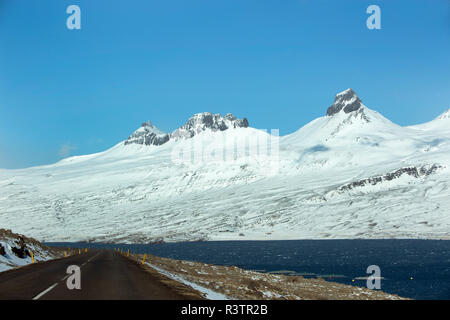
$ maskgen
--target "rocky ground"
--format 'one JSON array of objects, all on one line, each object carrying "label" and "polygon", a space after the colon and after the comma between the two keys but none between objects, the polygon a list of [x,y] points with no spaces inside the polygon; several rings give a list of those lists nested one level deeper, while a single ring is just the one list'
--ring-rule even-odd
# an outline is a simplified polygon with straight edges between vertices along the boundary
[{"label": "rocky ground", "polygon": [[35,262],[43,261],[58,258],[64,256],[63,250],[55,248],[48,247],[36,240],[19,234],[14,233],[10,230],[0,229],[0,272],[3,271]]},{"label": "rocky ground", "polygon": [[[347,285],[326,281],[322,279],[309,279],[299,276],[291,276],[262,273],[240,269],[234,266],[230,267],[206,264],[197,262],[170,259],[147,255],[145,263],[147,268],[152,272],[156,270],[173,280],[177,280],[198,290],[207,298],[246,300],[263,300],[267,299],[288,300],[401,300],[405,298],[375,290]],[[131,258],[142,262],[144,256],[132,254]]]}]

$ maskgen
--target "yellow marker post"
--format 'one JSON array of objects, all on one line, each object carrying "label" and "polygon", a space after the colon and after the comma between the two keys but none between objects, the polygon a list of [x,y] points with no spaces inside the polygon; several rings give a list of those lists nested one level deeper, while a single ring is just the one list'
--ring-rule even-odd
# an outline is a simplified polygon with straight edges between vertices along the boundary
[{"label": "yellow marker post", "polygon": [[86,247],[85,252],[88,252],[88,249]]},{"label": "yellow marker post", "polygon": [[64,251],[64,256],[67,257],[67,253],[68,252]]},{"label": "yellow marker post", "polygon": [[129,248],[127,252],[127,257],[129,257]]},{"label": "yellow marker post", "polygon": [[144,264],[146,259],[146,254],[144,254],[142,264]]},{"label": "yellow marker post", "polygon": [[30,252],[33,265],[34,263],[34,255],[32,251],[30,249]]}]

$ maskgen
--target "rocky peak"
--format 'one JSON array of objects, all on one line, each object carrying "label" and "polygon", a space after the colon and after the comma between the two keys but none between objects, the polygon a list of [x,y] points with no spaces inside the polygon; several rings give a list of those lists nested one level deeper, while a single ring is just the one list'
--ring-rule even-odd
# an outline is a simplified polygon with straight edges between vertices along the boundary
[{"label": "rocky peak", "polygon": [[141,127],[137,130],[125,141],[125,145],[130,144],[152,145],[160,145],[166,143],[170,138],[169,134],[165,133],[161,131],[156,127],[152,125],[149,119],[149,121],[142,123]]},{"label": "rocky peak", "polygon": [[173,138],[178,138],[183,137],[188,138],[192,137],[197,134],[208,129],[212,131],[222,131],[226,130],[230,128],[248,127],[248,121],[246,118],[238,119],[229,113],[223,117],[219,114],[213,114],[209,112],[205,112],[196,114],[189,119],[186,124],[182,126],[173,132],[172,135]]},{"label": "rocky peak", "polygon": [[157,128],[149,121],[142,123],[141,127],[137,130],[125,141],[125,145],[134,143],[144,145],[161,145],[171,140],[177,140],[181,138],[190,138],[201,132],[206,130],[217,131],[223,131],[232,128],[245,128],[249,126],[247,118],[239,119],[229,113],[224,116],[217,114],[213,114],[209,112],[194,114],[184,125],[174,131],[170,134],[164,133]]},{"label": "rocky peak", "polygon": [[447,110],[435,119],[450,119],[450,109]]},{"label": "rocky peak", "polygon": [[141,127],[153,127],[153,126],[150,120],[149,120],[146,122],[142,123]]},{"label": "rocky peak", "polygon": [[362,102],[353,90],[350,88],[336,95],[334,102],[327,110],[327,116],[332,116],[337,113],[341,112],[342,109],[345,113],[349,113],[358,110],[362,106]]}]

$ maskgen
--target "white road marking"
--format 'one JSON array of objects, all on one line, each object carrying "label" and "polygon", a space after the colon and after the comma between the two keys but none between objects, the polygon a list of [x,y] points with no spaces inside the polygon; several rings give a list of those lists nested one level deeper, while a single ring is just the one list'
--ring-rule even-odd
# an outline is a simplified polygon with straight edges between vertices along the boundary
[{"label": "white road marking", "polygon": [[62,277],[61,281],[65,281],[71,274],[66,275],[63,279]]},{"label": "white road marking", "polygon": [[47,289],[36,296],[31,300],[37,300],[50,291],[58,285],[58,283],[56,283],[54,284]]},{"label": "white road marking", "polygon": [[[54,284],[42,292],[35,296],[32,300],[37,300],[39,299],[46,294],[55,288],[58,284],[59,283],[56,283]],[[82,266],[86,265],[89,262],[100,254],[101,253],[97,253],[96,255],[92,257],[82,264]],[[71,274],[69,274],[60,280],[62,281],[66,280]]]},{"label": "white road marking", "polygon": [[85,262],[85,264],[89,262],[98,256],[100,253],[97,253],[97,254],[89,259],[87,260],[89,261]]}]

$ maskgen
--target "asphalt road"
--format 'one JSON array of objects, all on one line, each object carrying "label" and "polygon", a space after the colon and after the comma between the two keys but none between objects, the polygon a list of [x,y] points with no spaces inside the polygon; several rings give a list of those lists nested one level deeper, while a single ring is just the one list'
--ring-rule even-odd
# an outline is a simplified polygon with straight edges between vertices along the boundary
[{"label": "asphalt road", "polygon": [[[66,258],[34,264],[0,273],[0,299],[64,300],[68,299],[83,300],[140,300],[144,299],[153,300],[180,300],[188,299],[157,279],[134,262],[118,253],[103,250],[74,255]],[[69,265],[78,265],[81,269],[81,289],[69,290],[66,283],[69,276],[66,272]]]}]

